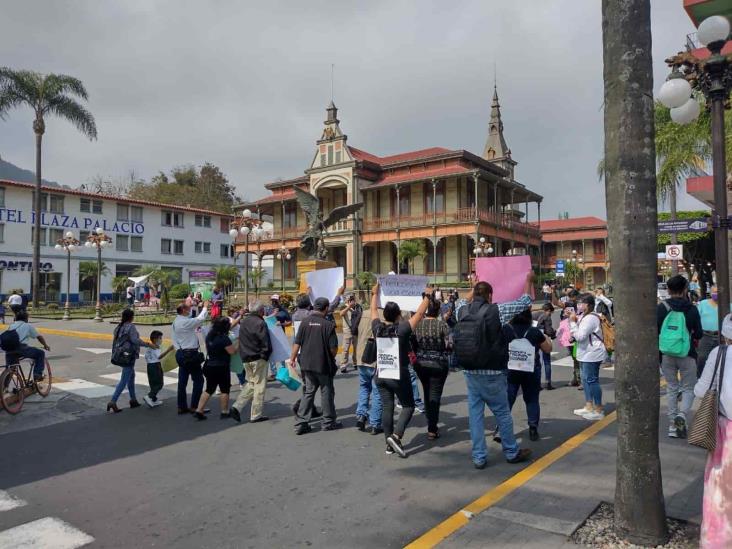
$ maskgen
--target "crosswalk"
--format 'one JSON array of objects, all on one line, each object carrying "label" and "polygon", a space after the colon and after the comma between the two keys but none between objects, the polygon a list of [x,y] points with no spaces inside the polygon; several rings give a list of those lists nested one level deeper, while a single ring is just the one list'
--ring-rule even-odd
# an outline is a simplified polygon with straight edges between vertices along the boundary
[{"label": "crosswalk", "polygon": [[[39,519],[14,526],[0,532],[0,549],[74,549],[88,545],[94,541],[93,537],[57,517],[44,517]],[[0,514],[29,504],[27,502],[12,495],[0,489]]]}]

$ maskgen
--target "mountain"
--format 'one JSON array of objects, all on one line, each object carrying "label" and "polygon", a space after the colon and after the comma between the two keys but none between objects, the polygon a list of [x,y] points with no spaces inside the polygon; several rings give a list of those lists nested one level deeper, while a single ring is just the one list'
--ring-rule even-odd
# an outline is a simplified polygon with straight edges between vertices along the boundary
[{"label": "mountain", "polygon": [[[4,179],[23,182],[35,183],[35,173],[29,170],[23,169],[15,165],[0,158],[0,179]],[[59,187],[63,186],[56,182],[43,179],[42,181],[44,185]]]}]

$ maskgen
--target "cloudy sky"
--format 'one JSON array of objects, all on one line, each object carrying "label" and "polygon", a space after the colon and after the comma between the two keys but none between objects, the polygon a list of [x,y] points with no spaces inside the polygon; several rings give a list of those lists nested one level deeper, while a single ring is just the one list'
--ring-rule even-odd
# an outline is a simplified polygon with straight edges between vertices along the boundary
[{"label": "cloudy sky", "polygon": [[[144,179],[179,164],[212,162],[220,166],[244,197],[254,199],[265,195],[264,182],[300,175],[311,160],[330,96],[330,65],[335,63],[335,98],[342,127],[352,145],[381,156],[432,146],[463,148],[481,155],[486,135],[496,65],[507,140],[518,164],[517,179],[545,197],[543,217],[556,217],[561,210],[573,215],[605,215],[604,193],[595,171],[603,150],[601,21],[600,0],[484,0],[449,2],[434,0],[334,1],[134,0],[18,1],[0,0],[0,63],[11,67],[71,74],[85,81],[100,135],[97,142],[88,142],[65,121],[48,120],[44,151],[44,177],[75,187],[98,175],[118,179],[133,170]],[[694,30],[679,0],[652,1],[656,90],[668,73],[662,59],[681,49],[687,33]],[[30,111],[18,110],[0,125],[0,157],[32,170],[34,153]],[[687,196],[681,205],[698,208],[699,203]]]}]

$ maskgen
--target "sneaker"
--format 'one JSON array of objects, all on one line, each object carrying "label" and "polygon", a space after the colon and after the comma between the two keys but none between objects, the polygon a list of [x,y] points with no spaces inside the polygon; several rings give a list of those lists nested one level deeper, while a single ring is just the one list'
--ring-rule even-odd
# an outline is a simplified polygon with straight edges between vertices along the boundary
[{"label": "sneaker", "polygon": [[387,444],[385,452],[386,455],[392,455],[396,452]]},{"label": "sneaker", "polygon": [[301,423],[303,424],[299,424],[295,432],[296,435],[303,435],[312,431],[312,429],[309,424],[305,423]]},{"label": "sneaker", "polygon": [[582,408],[573,410],[573,414],[579,416],[583,417],[588,414],[592,412],[593,411],[585,407]]},{"label": "sneaker", "polygon": [[529,439],[532,441],[538,441],[539,439],[538,429],[535,427],[530,427],[529,430]]},{"label": "sneaker", "polygon": [[481,470],[485,469],[487,465],[487,461],[483,461],[481,462],[473,462],[475,469]]},{"label": "sneaker", "polygon": [[151,408],[155,407],[157,405],[156,404],[149,396],[145,396],[144,395],[143,400],[148,407]]},{"label": "sneaker", "polygon": [[230,410],[230,417],[239,423],[241,422],[241,418],[239,410],[234,407],[233,406]]},{"label": "sneaker", "polygon": [[359,431],[364,432],[366,423],[366,418],[360,415],[357,419],[356,426]]},{"label": "sneaker", "polygon": [[670,425],[668,431],[668,437],[673,438],[679,438],[677,430],[675,425]]},{"label": "sneaker", "polygon": [[400,440],[394,435],[387,437],[387,445],[391,447],[400,457],[404,458],[408,457],[404,449]]},{"label": "sneaker", "polygon": [[524,448],[520,449],[518,453],[514,458],[505,460],[509,463],[514,464],[523,462],[528,461],[532,453],[532,449]]},{"label": "sneaker", "polygon": [[367,429],[368,433],[372,435],[376,435],[383,434],[383,430],[381,427],[370,425]]},{"label": "sneaker", "polygon": [[163,401],[159,399],[154,401],[153,402],[154,407],[162,406],[163,405]]},{"label": "sneaker", "polygon": [[589,413],[588,413],[583,416],[586,419],[591,421],[595,421],[603,419],[606,415],[602,412],[593,411]]},{"label": "sneaker", "polygon": [[425,408],[421,407],[423,408],[415,408],[414,415],[423,414],[425,413]]},{"label": "sneaker", "polygon": [[321,430],[324,431],[332,431],[340,429],[344,426],[343,425],[342,423],[337,421],[324,426],[323,426]]},{"label": "sneaker", "polygon": [[674,424],[678,438],[682,438],[683,439],[687,437],[687,429],[686,422],[684,416],[679,415],[674,418]]}]

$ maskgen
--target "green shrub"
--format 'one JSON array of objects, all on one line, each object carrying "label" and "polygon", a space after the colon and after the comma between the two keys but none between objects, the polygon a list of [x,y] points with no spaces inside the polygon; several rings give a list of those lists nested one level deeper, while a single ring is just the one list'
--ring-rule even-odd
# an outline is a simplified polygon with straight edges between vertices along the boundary
[{"label": "green shrub", "polygon": [[172,286],[168,293],[170,299],[176,300],[180,300],[186,298],[190,292],[190,288],[189,284],[181,283]]},{"label": "green shrub", "polygon": [[51,303],[46,307],[50,310],[57,310],[59,309],[59,305],[56,303]]}]

